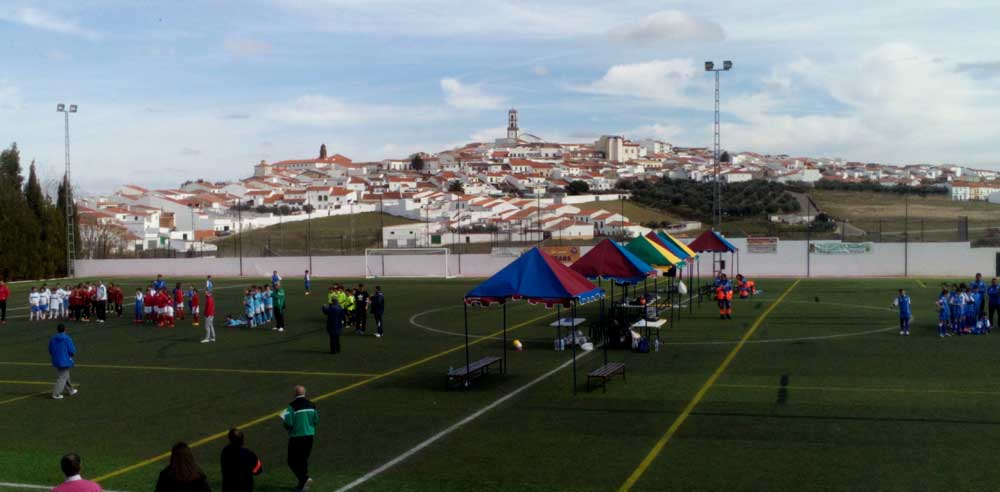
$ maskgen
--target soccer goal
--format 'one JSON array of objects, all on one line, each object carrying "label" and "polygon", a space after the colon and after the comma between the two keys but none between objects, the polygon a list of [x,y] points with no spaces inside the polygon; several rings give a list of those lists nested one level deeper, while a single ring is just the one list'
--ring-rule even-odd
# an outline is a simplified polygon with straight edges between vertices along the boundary
[{"label": "soccer goal", "polygon": [[365,266],[366,278],[395,277],[399,278],[414,277],[439,278],[453,278],[450,262],[450,252],[448,248],[370,248],[365,250]]}]

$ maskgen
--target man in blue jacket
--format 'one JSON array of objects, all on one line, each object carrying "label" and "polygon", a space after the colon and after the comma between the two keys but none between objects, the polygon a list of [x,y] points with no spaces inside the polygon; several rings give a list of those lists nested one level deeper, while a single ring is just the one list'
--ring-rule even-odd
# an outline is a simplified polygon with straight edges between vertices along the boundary
[{"label": "man in blue jacket", "polygon": [[341,349],[340,342],[340,336],[342,332],[345,319],[345,312],[335,297],[329,304],[322,307],[323,313],[327,316],[326,325],[326,330],[329,336],[329,348],[331,354],[339,354]]},{"label": "man in blue jacket", "polygon": [[76,394],[79,391],[73,387],[70,380],[70,369],[74,366],[74,362],[73,358],[77,352],[75,346],[69,335],[65,333],[66,329],[65,325],[60,323],[57,328],[57,334],[50,339],[48,348],[51,357],[51,361],[57,372],[57,378],[52,395],[52,399],[64,399],[63,393],[67,393],[71,396]]}]

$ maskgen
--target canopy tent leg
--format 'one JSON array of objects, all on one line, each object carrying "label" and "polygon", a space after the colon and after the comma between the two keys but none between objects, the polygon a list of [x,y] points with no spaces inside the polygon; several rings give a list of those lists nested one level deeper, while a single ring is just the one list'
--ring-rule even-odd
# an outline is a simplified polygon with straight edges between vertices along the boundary
[{"label": "canopy tent leg", "polygon": [[463,301],[464,326],[465,338],[465,347],[466,369],[466,374],[468,374],[471,364],[470,360],[469,341],[468,318],[468,304]]},{"label": "canopy tent leg", "polygon": [[561,334],[562,320],[561,313],[560,304],[556,304],[557,310],[557,318],[556,322],[557,332],[557,340],[562,339]]},{"label": "canopy tent leg", "polygon": [[600,303],[599,325],[603,342],[603,347],[604,365],[607,365],[608,361],[608,345],[609,341],[607,328],[605,325],[605,300],[602,296]]},{"label": "canopy tent leg", "polygon": [[504,302],[502,309],[502,320],[503,342],[503,366],[501,372],[504,375],[508,370],[508,357],[507,334],[507,315],[506,302]]},{"label": "canopy tent leg", "polygon": [[688,273],[689,279],[688,288],[689,315],[693,315],[693,291],[694,285],[692,281],[693,277],[693,268],[689,266]]},{"label": "canopy tent leg", "polygon": [[[576,348],[577,339],[575,334],[576,330],[571,321],[571,340],[572,350],[573,386],[573,395],[577,395],[577,385]],[[576,302],[574,301],[571,306],[571,316],[574,321],[576,317]]]},{"label": "canopy tent leg", "polygon": [[701,264],[700,258],[697,264],[697,283],[698,299],[699,307],[702,301],[702,291],[700,288],[701,281],[700,268],[700,262]]}]

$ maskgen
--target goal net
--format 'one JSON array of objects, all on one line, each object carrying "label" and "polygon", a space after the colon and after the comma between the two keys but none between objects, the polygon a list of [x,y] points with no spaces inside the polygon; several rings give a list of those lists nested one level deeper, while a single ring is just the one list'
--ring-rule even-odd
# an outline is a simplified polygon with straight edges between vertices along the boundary
[{"label": "goal net", "polygon": [[370,248],[365,250],[365,273],[367,278],[395,277],[453,278],[450,262],[450,253],[448,248]]}]

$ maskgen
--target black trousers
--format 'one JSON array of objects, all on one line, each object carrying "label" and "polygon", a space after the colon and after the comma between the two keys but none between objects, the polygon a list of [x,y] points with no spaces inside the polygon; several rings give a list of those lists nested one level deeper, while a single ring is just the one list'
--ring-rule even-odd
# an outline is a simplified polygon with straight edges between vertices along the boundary
[{"label": "black trousers", "polygon": [[275,323],[275,328],[284,328],[285,324],[283,309],[274,309]]},{"label": "black trousers", "polygon": [[356,318],[355,323],[357,330],[365,331],[367,327],[367,312],[362,309],[358,309],[355,314]]},{"label": "black trousers", "polygon": [[96,315],[98,319],[102,321],[106,320],[106,315],[107,301],[96,301]]},{"label": "black trousers", "polygon": [[1000,305],[994,304],[989,304],[989,320],[991,325],[996,326],[996,322],[994,320],[994,316],[1000,313]]},{"label": "black trousers", "polygon": [[341,348],[340,341],[340,334],[330,331],[328,331],[329,339],[329,348],[331,354],[336,354],[340,353]]},{"label": "black trousers", "polygon": [[2,300],[1,302],[0,300],[0,321],[6,322],[7,301],[6,300]]},{"label": "black trousers", "polygon": [[297,490],[301,490],[309,477],[308,466],[308,462],[313,445],[314,437],[312,436],[289,437],[287,453],[287,463],[289,467],[298,480]]},{"label": "black trousers", "polygon": [[376,332],[381,335],[383,332],[383,313],[373,313],[374,318],[376,326]]}]

